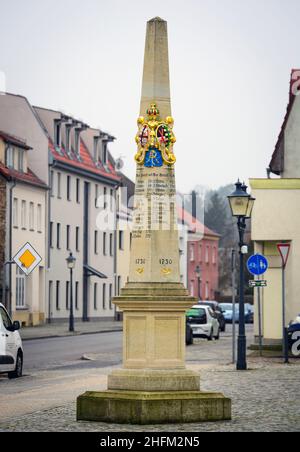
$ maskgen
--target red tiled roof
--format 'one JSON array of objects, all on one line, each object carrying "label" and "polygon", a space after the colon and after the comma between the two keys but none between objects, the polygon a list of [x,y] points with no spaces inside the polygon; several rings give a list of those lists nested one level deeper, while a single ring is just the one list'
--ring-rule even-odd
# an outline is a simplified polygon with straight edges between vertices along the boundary
[{"label": "red tiled roof", "polygon": [[8,168],[2,163],[0,163],[0,174],[6,178],[8,180],[15,180],[36,186],[43,188],[47,188],[47,185],[40,179],[28,168],[28,169],[27,173],[20,172],[15,170],[15,169]]},{"label": "red tiled roof", "polygon": [[52,154],[57,161],[73,166],[77,168],[85,170],[106,178],[111,179],[117,182],[121,179],[117,174],[111,162],[108,162],[108,171],[102,164],[98,167],[96,165],[87,148],[83,140],[80,140],[80,152],[81,160],[78,160],[73,151],[71,153],[71,159],[69,155],[68,155],[62,146],[59,153],[55,148],[53,143],[51,139],[49,139],[49,147]]},{"label": "red tiled roof", "polygon": [[283,171],[284,167],[284,151],[283,140],[285,131],[296,97],[296,92],[300,90],[300,83],[299,85],[300,77],[300,69],[293,69],[291,73],[290,85],[289,100],[286,113],[281,129],[272,157],[270,164],[270,168],[273,173],[279,175]]},{"label": "red tiled roof", "polygon": [[29,150],[33,148],[30,147],[23,141],[18,138],[8,134],[6,132],[0,131],[0,138],[4,139],[2,140],[4,141],[22,148],[25,149]]},{"label": "red tiled roof", "polygon": [[180,222],[184,221],[184,225],[185,224],[189,227],[189,231],[193,232],[194,233],[202,233],[206,236],[210,236],[218,238],[221,236],[207,227],[197,219],[196,219],[188,212],[180,206],[177,206],[177,211],[178,219]]}]

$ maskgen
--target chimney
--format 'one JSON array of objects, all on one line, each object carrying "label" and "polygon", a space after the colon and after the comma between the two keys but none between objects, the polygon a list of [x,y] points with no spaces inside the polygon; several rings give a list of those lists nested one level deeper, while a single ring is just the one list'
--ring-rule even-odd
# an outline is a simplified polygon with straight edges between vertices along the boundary
[{"label": "chimney", "polygon": [[102,156],[101,158],[103,165],[107,165],[108,157],[108,151],[107,147],[108,143],[113,142],[115,141],[115,137],[112,136],[106,133],[101,132],[100,135],[100,137],[102,141]]}]

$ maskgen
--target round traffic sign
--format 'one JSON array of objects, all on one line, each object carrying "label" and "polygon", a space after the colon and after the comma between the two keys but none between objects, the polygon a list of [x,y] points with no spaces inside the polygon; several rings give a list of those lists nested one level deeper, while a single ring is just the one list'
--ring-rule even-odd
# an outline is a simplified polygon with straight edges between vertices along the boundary
[{"label": "round traffic sign", "polygon": [[248,271],[253,275],[261,275],[265,273],[268,269],[269,266],[268,261],[263,255],[257,254],[252,256],[248,259],[247,265]]}]

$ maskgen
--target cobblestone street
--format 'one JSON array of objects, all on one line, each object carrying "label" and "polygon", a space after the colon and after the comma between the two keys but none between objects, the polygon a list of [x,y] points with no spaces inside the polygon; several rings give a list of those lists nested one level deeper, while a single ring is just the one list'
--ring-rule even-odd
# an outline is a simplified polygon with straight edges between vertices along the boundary
[{"label": "cobblestone street", "polygon": [[[69,367],[64,367],[35,372],[21,380],[13,382],[0,378],[0,404],[1,408],[0,421],[0,431],[91,431],[98,432],[139,431],[162,432],[243,431],[300,431],[300,396],[299,392],[300,362],[295,360],[289,365],[283,365],[280,359],[262,359],[249,357],[249,372],[236,372],[232,364],[228,364],[230,360],[231,340],[230,333],[226,333],[219,342],[211,342],[197,340],[194,346],[188,348],[188,367],[201,373],[201,390],[222,392],[233,400],[233,418],[231,422],[177,425],[133,426],[96,423],[76,422],[75,403],[76,396],[86,390],[103,390],[106,386],[106,376],[113,367],[97,368],[97,355],[94,361],[83,363],[77,368],[75,363],[69,363]],[[251,327],[248,327],[248,334],[251,335]]]}]

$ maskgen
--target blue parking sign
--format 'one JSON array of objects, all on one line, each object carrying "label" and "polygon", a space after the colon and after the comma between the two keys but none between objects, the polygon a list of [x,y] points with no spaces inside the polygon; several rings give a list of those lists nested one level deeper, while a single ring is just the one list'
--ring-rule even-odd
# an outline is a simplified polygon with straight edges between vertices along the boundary
[{"label": "blue parking sign", "polygon": [[265,273],[268,269],[269,266],[268,261],[263,255],[257,254],[252,256],[248,259],[247,265],[248,271],[253,275],[261,275]]}]

